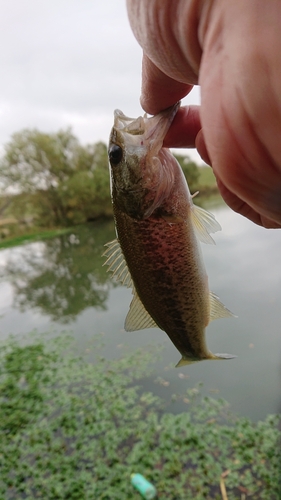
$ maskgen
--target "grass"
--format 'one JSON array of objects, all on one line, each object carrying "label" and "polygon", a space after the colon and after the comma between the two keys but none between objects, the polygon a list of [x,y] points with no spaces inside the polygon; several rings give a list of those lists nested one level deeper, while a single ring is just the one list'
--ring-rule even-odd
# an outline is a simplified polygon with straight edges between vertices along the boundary
[{"label": "grass", "polygon": [[43,230],[41,229],[37,231],[32,230],[32,232],[23,234],[0,240],[0,249],[4,248],[8,248],[21,245],[32,242],[52,238],[61,234],[64,234],[71,231],[73,228],[60,228],[58,229],[47,229]]},{"label": "grass", "polygon": [[32,337],[20,343],[13,338],[2,344],[0,354],[0,386],[1,390],[0,423],[0,498],[6,500],[40,498],[46,500],[140,500],[140,496],[130,484],[130,473],[140,472],[157,487],[159,499],[171,500],[234,499],[279,500],[280,450],[279,445],[278,416],[271,416],[256,424],[245,418],[236,418],[230,414],[226,402],[209,398],[202,399],[197,389],[188,390],[182,397],[189,400],[186,412],[177,415],[166,413],[164,403],[151,392],[143,392],[141,382],[153,369],[156,349],[128,353],[119,359],[111,361],[102,358],[100,340],[97,336],[79,355],[79,347],[70,339],[62,335],[52,339]]}]

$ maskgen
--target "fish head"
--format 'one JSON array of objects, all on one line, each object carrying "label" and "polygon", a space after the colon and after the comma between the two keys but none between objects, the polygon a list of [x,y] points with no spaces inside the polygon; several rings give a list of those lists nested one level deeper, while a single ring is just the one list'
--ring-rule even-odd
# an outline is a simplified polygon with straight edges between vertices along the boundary
[{"label": "fish head", "polygon": [[121,110],[114,110],[114,124],[110,135],[108,152],[111,175],[111,188],[113,201],[119,209],[136,219],[145,219],[153,213],[167,195],[172,183],[172,171],[167,164],[167,155],[172,153],[163,154],[163,140],[172,122],[180,104],[179,103],[151,117],[141,116],[135,119],[125,116]]}]

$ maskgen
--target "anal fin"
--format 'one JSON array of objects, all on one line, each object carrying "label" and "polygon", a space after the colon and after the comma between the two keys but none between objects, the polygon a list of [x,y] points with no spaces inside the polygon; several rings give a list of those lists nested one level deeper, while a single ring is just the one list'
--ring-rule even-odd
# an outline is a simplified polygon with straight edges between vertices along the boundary
[{"label": "anal fin", "polygon": [[209,296],[210,304],[210,321],[212,321],[216,319],[230,317],[236,317],[230,310],[226,308],[222,302],[219,299],[213,292],[210,292]]}]

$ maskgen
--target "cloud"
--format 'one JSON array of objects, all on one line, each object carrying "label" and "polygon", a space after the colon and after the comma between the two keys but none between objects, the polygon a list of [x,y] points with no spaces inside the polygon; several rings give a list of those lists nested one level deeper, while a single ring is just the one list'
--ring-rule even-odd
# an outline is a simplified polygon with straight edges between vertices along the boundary
[{"label": "cloud", "polygon": [[[0,61],[1,69],[0,92],[0,145],[8,141],[12,133],[24,128],[36,128],[46,131],[55,131],[62,127],[72,126],[74,132],[82,142],[107,141],[113,119],[113,110],[118,107],[129,115],[136,116],[142,112],[139,102],[141,75],[141,49],[134,38],[129,25],[124,0],[104,0],[100,2],[92,0],[11,0],[1,5],[0,36]],[[198,91],[188,99],[188,103],[199,103]]]}]

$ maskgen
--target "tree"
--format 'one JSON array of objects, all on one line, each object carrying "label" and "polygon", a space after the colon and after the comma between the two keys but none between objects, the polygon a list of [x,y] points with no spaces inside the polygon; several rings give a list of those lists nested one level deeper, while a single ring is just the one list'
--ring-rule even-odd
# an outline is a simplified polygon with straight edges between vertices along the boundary
[{"label": "tree", "polygon": [[13,135],[11,140],[5,147],[5,155],[0,164],[0,171],[1,179],[5,187],[12,187],[17,191],[23,191],[31,193],[41,189],[47,190],[51,188],[55,189],[60,181],[68,177],[75,168],[75,164],[77,157],[77,152],[79,145],[78,141],[72,133],[70,129],[60,131],[55,134],[48,134],[40,132],[37,129],[31,130],[26,129]]},{"label": "tree", "polygon": [[35,212],[42,226],[55,225],[67,225],[92,219],[105,213],[112,213],[110,197],[107,151],[105,144],[99,143],[83,147],[72,133],[70,129],[62,130],[57,133],[49,134],[27,129],[13,135],[11,141],[5,146],[5,154],[0,163],[0,180],[6,191],[22,193],[27,193],[32,201]]},{"label": "tree", "polygon": [[182,169],[188,184],[191,194],[192,194],[198,190],[198,183],[200,174],[199,171],[197,164],[194,162],[187,156],[182,155],[174,154],[175,157],[179,163]]},{"label": "tree", "polygon": [[[14,198],[16,206],[14,213],[18,213],[22,216],[28,215],[34,218],[40,226],[63,226],[81,223],[112,214],[107,148],[103,142],[82,146],[69,128],[55,133],[44,133],[35,129],[31,130],[26,129],[14,134],[5,148],[5,153],[0,162],[0,182],[7,193],[17,193],[22,195]],[[186,156],[180,155],[175,155],[181,166],[186,177],[192,193],[197,190],[199,174],[197,165]]]},{"label": "tree", "polygon": [[112,215],[112,206],[110,194],[110,188],[107,149],[104,143],[100,142],[93,145],[89,145],[81,149],[76,172],[63,183],[60,185],[61,195],[67,214],[68,219],[74,223],[78,223],[87,220],[93,220],[102,216]]}]

